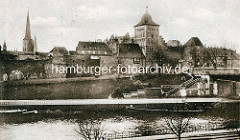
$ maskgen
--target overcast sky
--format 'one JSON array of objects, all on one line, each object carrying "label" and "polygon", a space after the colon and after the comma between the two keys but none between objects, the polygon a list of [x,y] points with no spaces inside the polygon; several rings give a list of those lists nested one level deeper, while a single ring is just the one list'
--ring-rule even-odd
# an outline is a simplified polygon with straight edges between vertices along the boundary
[{"label": "overcast sky", "polygon": [[35,0],[0,0],[0,45],[6,40],[8,49],[22,51],[22,40],[25,34],[27,12],[29,9],[30,15],[30,19],[32,38],[36,35],[38,47],[38,51],[49,51],[55,46],[64,46],[69,50],[75,50],[79,41],[84,41],[109,38],[112,34],[119,35],[124,35],[128,31],[132,37],[135,29],[132,27],[139,22],[142,16],[146,11],[146,6],[149,6],[148,10],[156,23],[160,24],[160,33],[166,41],[174,39],[178,40],[183,44],[189,39],[194,36],[198,36],[204,45],[211,46],[215,45],[220,46],[225,46],[229,48],[236,49],[240,52],[240,0],[60,0]]}]

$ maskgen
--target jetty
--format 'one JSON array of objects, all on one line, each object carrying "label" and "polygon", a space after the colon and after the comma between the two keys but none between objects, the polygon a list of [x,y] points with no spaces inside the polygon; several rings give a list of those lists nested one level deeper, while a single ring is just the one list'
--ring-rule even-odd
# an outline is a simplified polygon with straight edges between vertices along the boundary
[{"label": "jetty", "polygon": [[150,104],[176,104],[195,103],[209,103],[228,102],[234,102],[231,100],[229,100],[221,98],[171,98],[151,99],[141,98],[143,99],[138,98],[140,99],[78,99],[58,100],[0,100],[0,106],[58,106],[65,105],[63,106],[70,105],[80,105],[78,106],[85,105],[131,105]]}]

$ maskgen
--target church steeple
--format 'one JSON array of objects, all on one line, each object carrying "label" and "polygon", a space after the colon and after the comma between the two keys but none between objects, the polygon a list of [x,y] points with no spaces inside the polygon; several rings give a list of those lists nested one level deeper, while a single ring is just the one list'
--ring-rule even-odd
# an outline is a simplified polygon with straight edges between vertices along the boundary
[{"label": "church steeple", "polygon": [[6,42],[4,39],[3,50],[3,51],[7,51],[7,47]]},{"label": "church steeple", "polygon": [[37,39],[35,34],[34,39],[34,53],[38,52],[37,51]]},{"label": "church steeple", "polygon": [[28,10],[27,19],[26,28],[25,39],[31,39],[31,35],[30,24],[29,16],[29,12]]},{"label": "church steeple", "polygon": [[29,13],[28,11],[27,17],[26,30],[25,36],[23,40],[23,52],[26,54],[32,54],[36,53],[34,51],[34,42],[31,38],[30,24]]}]

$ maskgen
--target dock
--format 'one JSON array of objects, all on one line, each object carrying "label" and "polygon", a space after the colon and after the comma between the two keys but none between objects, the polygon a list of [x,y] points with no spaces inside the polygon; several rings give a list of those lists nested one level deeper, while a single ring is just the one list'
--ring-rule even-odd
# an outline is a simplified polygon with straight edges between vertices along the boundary
[{"label": "dock", "polygon": [[138,98],[140,99],[78,99],[58,100],[0,100],[0,106],[60,106],[77,105],[75,106],[88,105],[131,105],[150,104],[175,104],[194,103],[211,103],[226,102],[226,100],[221,98],[169,98],[155,99],[151,99],[141,98],[143,99]]}]

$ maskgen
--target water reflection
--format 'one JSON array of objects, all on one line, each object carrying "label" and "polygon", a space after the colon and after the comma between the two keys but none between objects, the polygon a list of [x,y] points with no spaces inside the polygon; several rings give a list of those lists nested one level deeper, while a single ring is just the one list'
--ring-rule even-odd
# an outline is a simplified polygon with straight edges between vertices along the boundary
[{"label": "water reflection", "polygon": [[[105,110],[93,110],[95,111],[87,110],[77,110],[79,111],[61,109],[39,111],[39,114],[0,114],[1,121],[0,130],[0,135],[1,139],[15,139],[19,140],[34,139],[63,139],[65,140],[80,139],[84,138],[75,130],[79,130],[79,123],[89,120],[99,121],[103,129],[104,135],[109,138],[118,137],[125,137],[133,135],[135,136],[140,135],[149,135],[163,133],[171,133],[171,131],[165,131],[161,125],[166,124],[165,118],[169,118],[168,113],[160,112],[154,112],[134,111],[125,109]],[[222,104],[218,105],[215,105],[213,109],[210,109],[205,112],[199,113],[192,113],[189,121],[190,127],[187,128],[187,131],[192,131],[195,129],[207,130],[219,127],[226,121],[230,119],[234,119],[239,116],[239,104]],[[175,115],[177,116],[180,114],[176,113]]]}]

